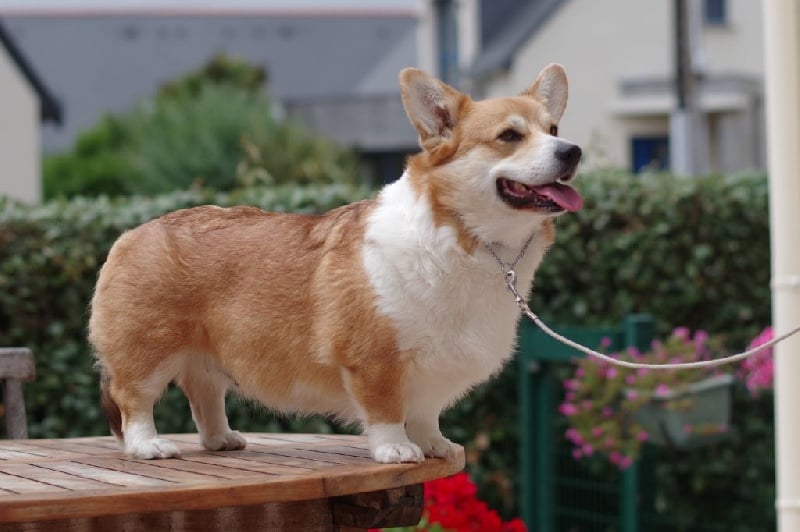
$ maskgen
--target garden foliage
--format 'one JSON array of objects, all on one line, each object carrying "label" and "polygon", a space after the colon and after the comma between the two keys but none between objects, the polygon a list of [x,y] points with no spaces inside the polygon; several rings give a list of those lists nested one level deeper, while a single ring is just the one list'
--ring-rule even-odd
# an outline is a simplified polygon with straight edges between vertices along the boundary
[{"label": "garden foliage", "polygon": [[47,198],[100,195],[151,194],[165,193],[197,184],[218,190],[228,190],[256,184],[354,183],[359,171],[355,155],[323,138],[313,136],[299,125],[280,118],[262,85],[265,75],[262,69],[220,55],[196,71],[166,84],[152,97],[141,102],[128,112],[106,116],[95,126],[79,135],[73,150],[45,157],[43,165],[44,192]]},{"label": "garden foliage", "polygon": [[[537,275],[532,307],[545,318],[571,324],[614,324],[630,312],[651,312],[666,332],[679,325],[726,334],[733,344],[743,345],[769,322],[769,245],[766,179],[755,176],[696,179],[597,173],[580,176],[577,185],[587,200],[584,210],[558,219],[558,238]],[[0,345],[27,345],[35,351],[38,378],[25,388],[32,437],[59,437],[108,433],[99,408],[96,374],[85,338],[89,302],[96,274],[113,240],[126,229],[167,211],[200,203],[244,203],[282,211],[318,212],[371,193],[347,186],[308,185],[249,189],[227,195],[195,189],[149,198],[54,201],[38,207],[0,205]],[[772,503],[762,504],[773,486],[771,430],[764,414],[770,396],[738,401],[731,442],[713,452],[680,455],[664,476],[672,484],[683,478],[692,488],[677,483],[662,506],[678,513],[687,505],[700,508],[719,507],[734,486],[748,486],[737,502],[749,521],[766,522],[773,517]],[[442,424],[445,434],[466,446],[469,471],[479,487],[481,497],[508,517],[516,515],[517,435],[518,411],[513,363],[497,379],[473,392],[445,415]],[[315,417],[301,422],[279,418],[239,401],[229,401],[232,425],[243,430],[287,429],[334,430]],[[155,414],[161,432],[193,430],[188,406],[180,394],[170,391]]]}]

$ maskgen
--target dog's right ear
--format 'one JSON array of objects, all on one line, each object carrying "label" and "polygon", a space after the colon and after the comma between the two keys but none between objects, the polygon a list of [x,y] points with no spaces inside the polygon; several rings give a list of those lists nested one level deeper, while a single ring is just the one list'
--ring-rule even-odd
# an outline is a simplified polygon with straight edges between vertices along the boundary
[{"label": "dog's right ear", "polygon": [[420,146],[426,151],[430,151],[444,141],[449,139],[456,124],[461,106],[466,96],[455,89],[422,71],[414,68],[407,68],[402,70],[399,76],[403,105],[412,125],[418,130]]}]

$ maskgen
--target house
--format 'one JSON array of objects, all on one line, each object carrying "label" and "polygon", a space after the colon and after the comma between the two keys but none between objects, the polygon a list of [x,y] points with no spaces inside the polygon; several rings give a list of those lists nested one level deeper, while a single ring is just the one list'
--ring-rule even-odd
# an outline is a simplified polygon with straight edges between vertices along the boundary
[{"label": "house", "polygon": [[27,202],[38,202],[41,198],[40,156],[40,121],[59,124],[62,118],[59,104],[0,21],[0,195]]},{"label": "house", "polygon": [[401,106],[397,74],[401,68],[417,63],[416,15],[412,4],[397,1],[377,3],[346,1],[324,10],[318,4],[275,0],[270,2],[202,2],[196,5],[174,1],[160,4],[128,2],[124,8],[100,2],[87,2],[81,9],[21,7],[5,14],[9,31],[56,88],[67,112],[62,129],[46,128],[42,142],[45,153],[69,149],[79,132],[93,126],[104,113],[123,113],[153,94],[161,84],[200,67],[216,54],[224,53],[263,67],[267,73],[269,93],[289,117],[305,124],[308,128],[358,152],[368,161],[374,181],[394,180],[400,174],[405,154],[417,149],[417,137]]},{"label": "house", "polygon": [[[626,0],[424,0],[420,25],[420,50],[432,50],[419,62],[477,96],[486,97],[512,94],[525,88],[545,64],[558,61],[566,67],[570,84],[569,106],[559,129],[564,136],[584,147],[586,167],[614,167],[635,170],[668,169],[676,140],[676,34],[674,2],[646,2]],[[691,17],[687,42],[691,50],[696,112],[692,125],[693,145],[699,148],[698,173],[764,170],[762,4],[748,0],[687,0]]]}]

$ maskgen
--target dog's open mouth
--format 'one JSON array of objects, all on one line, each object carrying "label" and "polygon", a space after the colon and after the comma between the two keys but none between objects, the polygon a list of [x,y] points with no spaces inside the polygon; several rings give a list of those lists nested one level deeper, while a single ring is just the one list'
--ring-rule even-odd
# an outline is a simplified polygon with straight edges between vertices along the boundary
[{"label": "dog's open mouth", "polygon": [[580,210],[583,205],[583,200],[579,193],[570,186],[563,183],[557,182],[534,186],[529,186],[514,180],[499,178],[496,182],[498,194],[509,206],[520,209],[531,208],[545,210],[549,212],[558,212],[567,211],[572,212]]}]

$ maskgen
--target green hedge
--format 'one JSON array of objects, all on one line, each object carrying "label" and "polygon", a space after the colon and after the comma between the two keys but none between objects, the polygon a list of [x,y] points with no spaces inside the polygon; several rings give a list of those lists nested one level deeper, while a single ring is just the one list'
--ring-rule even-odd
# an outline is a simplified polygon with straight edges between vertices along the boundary
[{"label": "green hedge", "polygon": [[537,274],[533,303],[542,315],[564,323],[583,324],[616,323],[630,312],[645,312],[657,317],[663,334],[680,325],[728,334],[734,343],[746,342],[770,322],[770,262],[767,183],[764,176],[709,177],[701,179],[656,175],[633,176],[619,173],[583,175],[578,181],[587,203],[582,211],[558,219],[558,238]]},{"label": "green hedge", "polygon": [[[615,323],[629,312],[647,312],[656,316],[664,330],[680,325],[728,334],[733,344],[741,345],[769,321],[769,245],[766,180],[761,176],[684,179],[655,175],[637,177],[618,173],[597,173],[580,176],[578,184],[587,201],[584,211],[559,218],[557,241],[537,275],[532,307],[546,318],[564,323],[583,324]],[[125,229],[170,210],[202,203],[232,204],[245,203],[276,210],[318,212],[370,194],[368,190],[337,186],[313,186],[298,188],[256,189],[224,196],[200,191],[179,192],[154,198],[135,198],[117,201],[76,199],[31,208],[0,204],[0,345],[26,345],[35,350],[38,378],[25,388],[32,437],[58,437],[108,433],[98,402],[97,378],[85,339],[88,303],[97,271],[114,239]],[[466,446],[470,471],[481,486],[481,495],[507,516],[516,512],[517,402],[513,364],[496,379],[472,393],[445,416],[443,431]],[[297,420],[274,417],[259,409],[231,400],[231,423],[242,430],[334,430],[325,422],[315,418]],[[180,394],[171,390],[159,406],[156,418],[160,431],[194,431],[186,402]],[[702,485],[707,498],[728,490],[730,464],[705,456],[705,464],[725,463],[722,473],[706,466],[692,485]],[[770,448],[763,428],[750,430],[750,422],[736,422],[744,442],[756,438],[762,448]],[[669,494],[669,511],[692,505],[689,495],[676,488]],[[772,471],[757,476],[747,490],[769,493]],[[773,509],[754,504],[745,510],[769,520]],[[680,458],[694,464],[694,454]]]}]

